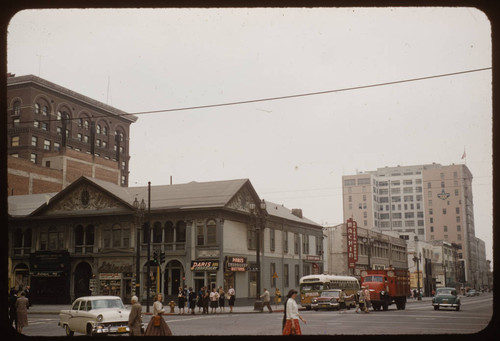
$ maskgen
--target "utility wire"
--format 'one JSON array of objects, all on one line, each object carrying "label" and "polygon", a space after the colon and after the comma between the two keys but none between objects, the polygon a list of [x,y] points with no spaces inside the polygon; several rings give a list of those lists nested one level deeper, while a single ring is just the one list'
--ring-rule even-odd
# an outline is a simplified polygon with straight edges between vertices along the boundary
[{"label": "utility wire", "polygon": [[319,95],[331,93],[340,92],[370,88],[404,83],[418,81],[451,76],[475,72],[478,72],[492,69],[492,67],[486,67],[488,68],[483,68],[463,71],[416,78],[374,84],[352,87],[330,90],[315,92],[283,96],[241,101],[224,103],[207,105],[188,107],[177,108],[160,110],[131,113],[130,115],[137,115],[158,113],[163,112],[167,112],[199,109],[244,104],[268,101],[280,100],[294,98]]},{"label": "utility wire", "polygon": [[[344,88],[322,91],[291,95],[282,96],[240,101],[215,104],[167,109],[148,111],[129,113],[118,115],[115,114],[94,116],[95,119],[113,116],[125,116],[153,114],[169,112],[193,110],[218,107],[237,105],[270,101],[282,100],[287,99],[311,96],[333,93],[357,90],[406,83],[432,79],[453,76],[470,73],[483,71],[492,69],[492,67],[485,67],[487,68],[482,68],[463,71],[416,78],[380,83]],[[43,122],[60,121],[60,118],[55,119],[39,120]],[[31,123],[35,121],[22,121],[21,123]],[[79,119],[77,118],[68,118],[68,120]],[[22,107],[32,107],[31,105]],[[51,115],[55,115],[52,112]]]}]

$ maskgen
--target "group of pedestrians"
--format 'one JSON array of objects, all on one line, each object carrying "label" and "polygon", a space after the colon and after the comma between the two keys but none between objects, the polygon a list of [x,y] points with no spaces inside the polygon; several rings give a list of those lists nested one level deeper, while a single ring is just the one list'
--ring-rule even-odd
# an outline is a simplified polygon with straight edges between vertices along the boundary
[{"label": "group of pedestrians", "polygon": [[190,301],[191,308],[192,312],[190,313],[194,314],[194,309],[197,305],[199,313],[208,314],[210,306],[211,313],[216,313],[218,307],[220,312],[225,312],[225,302],[227,299],[231,314],[233,310],[235,299],[235,289],[231,286],[227,293],[224,290],[221,285],[218,289],[214,287],[210,292],[209,287],[203,287],[199,290],[197,295],[192,294]]},{"label": "group of pedestrians", "polygon": [[15,326],[16,331],[21,334],[25,326],[28,326],[28,310],[31,304],[28,298],[29,294],[29,286],[24,290],[19,291],[13,288],[10,290],[8,302],[9,304],[9,321],[11,326],[14,327]]},{"label": "group of pedestrians", "polygon": [[366,312],[364,313],[369,313],[369,308],[371,308],[371,305],[370,292],[367,286],[362,286],[357,295],[358,295],[358,304],[356,308],[356,313],[359,313],[360,310]]}]

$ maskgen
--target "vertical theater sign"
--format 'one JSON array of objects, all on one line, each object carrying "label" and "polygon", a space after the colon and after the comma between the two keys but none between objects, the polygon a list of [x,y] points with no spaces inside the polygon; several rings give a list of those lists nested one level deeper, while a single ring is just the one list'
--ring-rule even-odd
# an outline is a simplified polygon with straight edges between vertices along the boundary
[{"label": "vertical theater sign", "polygon": [[348,269],[354,269],[358,260],[358,253],[357,230],[357,222],[350,218],[347,221],[347,243],[348,265]]}]

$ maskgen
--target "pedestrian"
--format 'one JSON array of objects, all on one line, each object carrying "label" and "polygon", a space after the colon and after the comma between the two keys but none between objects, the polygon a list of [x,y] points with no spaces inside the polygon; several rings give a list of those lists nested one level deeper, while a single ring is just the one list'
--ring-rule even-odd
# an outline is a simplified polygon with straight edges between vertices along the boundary
[{"label": "pedestrian", "polygon": [[369,313],[369,308],[371,308],[370,292],[368,287],[366,285],[364,290],[365,306],[365,313]]},{"label": "pedestrian", "polygon": [[27,298],[29,303],[29,307],[32,307],[31,294],[30,286],[28,285],[27,285],[24,291],[26,295],[26,299]]},{"label": "pedestrian", "polygon": [[20,297],[17,298],[15,305],[16,305],[17,321],[17,332],[22,333],[23,328],[28,325],[28,316],[29,302],[26,296],[25,292],[21,292]]},{"label": "pedestrian", "polygon": [[270,295],[269,291],[265,288],[264,287],[264,291],[263,295],[260,296],[261,299],[263,299],[263,304],[261,308],[261,312],[263,312],[265,305],[268,309],[270,314],[271,312],[272,314],[272,309],[270,303]]},{"label": "pedestrian", "polygon": [[208,314],[210,312],[208,311],[209,305],[209,296],[210,294],[209,289],[210,288],[206,287],[204,292],[203,301],[203,312],[204,314]]},{"label": "pedestrian", "polygon": [[364,286],[362,286],[361,290],[359,290],[357,294],[358,296],[358,304],[355,312],[357,313],[360,311],[358,310],[364,311],[365,309],[365,303],[364,290]]},{"label": "pedestrian", "polygon": [[279,289],[280,288],[276,288],[275,293],[274,300],[276,307],[277,310],[279,304],[281,301],[281,293]]},{"label": "pedestrian", "polygon": [[230,311],[232,314],[235,301],[235,290],[231,285],[230,288],[228,291],[229,298],[228,302],[230,309]]},{"label": "pedestrian", "polygon": [[153,315],[147,327],[144,336],[171,336],[172,334],[171,330],[162,316],[165,312],[162,302],[163,298],[162,294],[158,293],[155,297],[155,301],[153,305]]},{"label": "pedestrian", "polygon": [[417,299],[417,292],[415,288],[413,291],[413,295],[414,299]]},{"label": "pedestrian", "polygon": [[201,310],[203,307],[204,291],[204,287],[201,287],[199,291],[198,292],[197,301],[197,305],[199,309],[198,312],[201,312]]},{"label": "pedestrian", "polygon": [[9,320],[11,327],[14,324],[16,331],[17,329],[17,317],[16,302],[18,297],[17,296],[17,291],[15,288],[11,288],[8,303],[9,301]]},{"label": "pedestrian", "polygon": [[225,293],[222,286],[220,286],[219,289],[218,293],[219,295],[219,304],[220,312],[224,312],[225,308]]},{"label": "pedestrian", "polygon": [[219,295],[215,287],[212,290],[211,294],[210,292],[210,305],[211,311],[212,313],[216,313],[216,308],[217,310],[218,306]]},{"label": "pedestrian", "polygon": [[[193,315],[195,314],[196,300],[197,296],[195,292],[190,286],[189,291],[188,298],[189,302],[189,306],[191,311],[192,316]],[[189,310],[188,311],[189,313]]]},{"label": "pedestrian", "polygon": [[298,313],[298,306],[296,302],[297,290],[291,289],[287,295],[287,299],[285,303],[284,316],[284,325],[282,331],[282,335],[302,335],[299,322],[299,319],[306,323],[308,322]]},{"label": "pedestrian", "polygon": [[346,300],[344,291],[342,290],[340,290],[339,295],[339,313],[341,313],[345,312],[347,308],[345,300]]},{"label": "pedestrian", "polygon": [[179,314],[181,314],[181,310],[183,315],[185,312],[185,305],[186,295],[182,287],[179,287],[178,298],[178,302]]},{"label": "pedestrian", "polygon": [[142,307],[140,303],[139,302],[138,297],[134,295],[131,299],[131,308],[128,321],[129,333],[130,336],[141,336],[142,334]]}]

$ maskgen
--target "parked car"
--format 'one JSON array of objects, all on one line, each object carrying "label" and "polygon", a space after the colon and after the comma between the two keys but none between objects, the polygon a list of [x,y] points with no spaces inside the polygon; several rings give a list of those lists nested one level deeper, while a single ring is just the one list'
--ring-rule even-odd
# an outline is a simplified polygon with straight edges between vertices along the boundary
[{"label": "parked car", "polygon": [[85,334],[89,336],[96,335],[116,334],[129,333],[129,329],[127,325],[130,312],[124,305],[120,297],[116,296],[86,296],[76,299],[69,310],[61,310],[59,315],[60,319],[58,325],[64,328],[67,336],[73,336],[75,332]]},{"label": "parked car", "polygon": [[455,308],[459,312],[461,304],[460,299],[455,288],[446,287],[444,288],[438,288],[435,295],[432,299],[432,304],[435,310],[439,310],[441,308]]},{"label": "parked car", "polygon": [[311,308],[315,310],[322,309],[338,309],[345,308],[350,309],[350,307],[356,307],[356,302],[353,294],[349,296],[345,295],[343,299],[340,298],[340,294],[342,290],[338,289],[331,289],[329,290],[325,290],[321,292],[320,296],[314,298],[311,302]]},{"label": "parked car", "polygon": [[470,289],[466,294],[466,298],[467,297],[479,296],[479,292],[474,289]]}]

